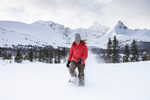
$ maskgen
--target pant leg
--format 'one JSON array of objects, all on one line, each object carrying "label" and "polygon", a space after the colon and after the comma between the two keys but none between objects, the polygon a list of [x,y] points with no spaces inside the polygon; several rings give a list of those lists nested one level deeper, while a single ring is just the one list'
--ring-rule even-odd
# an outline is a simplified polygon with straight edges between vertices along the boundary
[{"label": "pant leg", "polygon": [[72,78],[73,77],[77,77],[75,70],[77,66],[78,65],[74,62],[71,62],[70,66],[69,67],[69,72]]},{"label": "pant leg", "polygon": [[79,85],[84,85],[84,73],[85,65],[79,65],[78,63],[78,68],[79,74],[78,75],[79,81]]}]

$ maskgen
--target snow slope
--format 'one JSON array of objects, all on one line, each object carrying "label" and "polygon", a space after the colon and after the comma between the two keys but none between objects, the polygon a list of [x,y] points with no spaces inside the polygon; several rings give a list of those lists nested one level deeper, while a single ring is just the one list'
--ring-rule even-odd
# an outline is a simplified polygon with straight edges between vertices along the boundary
[{"label": "snow slope", "polygon": [[80,33],[81,34],[81,38],[84,39],[86,38],[89,39],[89,46],[95,46],[95,43],[99,38],[100,37],[107,32],[110,28],[99,24],[95,22],[89,29],[85,29],[79,28],[75,30],[71,30],[71,29],[66,27],[66,28],[62,25],[55,23],[51,21],[37,21],[31,24],[26,24],[21,22],[9,21],[0,21],[0,46],[6,46],[5,44],[9,45],[8,46],[21,44],[24,45],[29,45],[27,44],[36,45],[40,45],[38,46],[47,45],[51,45],[55,47],[60,46],[70,47],[70,44],[74,41],[74,37],[76,33]]},{"label": "snow slope", "polygon": [[150,30],[144,29],[138,29],[132,30],[134,29],[129,29],[128,27],[123,24],[123,22],[119,21],[118,20],[118,24],[113,28],[115,29],[113,29],[108,33],[103,36],[106,38],[107,38],[111,37],[112,41],[115,34],[120,44],[124,46],[124,45],[128,44],[129,46],[133,41],[133,39],[139,42],[143,41],[144,42],[150,42]]},{"label": "snow slope", "polygon": [[113,64],[100,64],[96,63],[94,58],[95,56],[90,54],[86,62],[85,77],[85,81],[86,83],[84,87],[79,87],[73,84],[71,84],[67,83],[69,78],[69,74],[68,70],[65,65],[66,64],[46,64],[37,62],[35,63],[31,63],[27,61],[25,61],[21,64],[14,63],[14,62],[10,64],[5,61],[0,60],[0,100],[150,100],[150,69],[149,64],[150,66],[150,61],[142,62],[131,63]]},{"label": "snow slope", "polygon": [[60,46],[70,47],[71,43],[74,41],[74,37],[76,33],[80,33],[82,39],[88,39],[88,43],[87,46],[94,46],[102,48],[106,48],[107,46],[108,41],[109,37],[113,40],[115,34],[121,45],[131,44],[131,43],[133,40],[134,39],[139,42],[142,41],[146,42],[150,42],[150,30],[144,29],[137,29],[133,30],[124,25],[123,22],[119,21],[116,26],[112,29],[106,26],[98,24],[97,22],[94,22],[92,26],[87,29],[80,28],[73,30],[72,30],[69,28],[65,27],[62,25],[55,23],[51,21],[41,21],[41,20],[30,24],[26,24],[21,22],[9,21],[0,21],[0,46],[2,46],[3,47],[8,45],[9,46],[21,44],[22,45],[29,45],[27,44],[33,45],[37,45],[41,46],[46,45],[51,45],[55,47]]},{"label": "snow slope", "polygon": [[[63,26],[56,24],[50,21],[45,22],[41,21],[37,21],[37,22],[31,24],[27,24],[19,22],[17,22],[11,21],[13,22],[7,21],[0,21],[0,46],[4,46],[2,45],[6,44],[10,46],[13,44],[14,45],[22,44],[23,45],[29,45],[27,44],[36,45],[40,45],[38,46],[47,45],[53,45],[55,47],[65,45],[67,41],[62,37],[64,37],[58,29],[62,27],[64,27]],[[54,28],[51,26],[55,26],[56,27]],[[58,28],[57,31],[55,28]]]}]

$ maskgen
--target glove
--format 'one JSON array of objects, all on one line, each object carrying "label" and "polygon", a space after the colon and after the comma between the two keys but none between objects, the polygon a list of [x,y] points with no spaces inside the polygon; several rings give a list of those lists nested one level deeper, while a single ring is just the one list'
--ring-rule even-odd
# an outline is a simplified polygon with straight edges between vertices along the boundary
[{"label": "glove", "polygon": [[71,62],[72,61],[68,61],[66,65],[66,67],[69,67],[69,65]]},{"label": "glove", "polygon": [[78,59],[78,64],[81,64],[83,61],[83,59]]}]

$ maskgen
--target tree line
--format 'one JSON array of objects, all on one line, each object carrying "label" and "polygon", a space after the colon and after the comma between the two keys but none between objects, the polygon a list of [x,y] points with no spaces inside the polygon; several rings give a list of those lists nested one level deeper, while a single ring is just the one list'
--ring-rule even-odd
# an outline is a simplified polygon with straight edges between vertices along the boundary
[{"label": "tree line", "polygon": [[20,46],[13,46],[13,48],[2,48],[1,46],[0,51],[0,57],[3,57],[3,60],[7,59],[11,60],[14,55],[14,61],[18,63],[22,63],[23,60],[29,60],[31,62],[35,62],[37,61],[47,63],[51,63],[49,64],[53,63],[58,64],[56,63],[61,63],[62,60],[65,63],[67,55],[69,49],[64,47],[53,48],[52,46],[39,47],[37,46],[26,46],[20,45],[22,46],[18,45]]},{"label": "tree line", "polygon": [[[42,47],[38,46],[26,45],[16,45],[18,46],[13,45],[12,47],[0,47],[0,57],[4,59],[2,60],[8,59],[12,60],[12,57],[14,57],[14,61],[20,63],[24,60],[28,60],[31,62],[35,62],[37,61],[47,63],[55,63],[55,64],[60,63],[63,61],[65,63],[67,56],[70,50],[70,48],[61,47],[53,48],[53,47],[49,45]],[[150,60],[150,51],[150,47],[147,51],[147,52],[142,51],[139,52],[137,43],[134,39],[133,42],[130,44],[126,44],[124,47],[120,48],[120,46],[119,41],[118,41],[116,36],[115,35],[112,41],[110,37],[108,40],[107,47],[107,49],[98,48],[94,48],[90,49],[95,55],[99,55],[97,56],[101,58],[96,60],[99,60],[99,62],[108,63],[113,63],[130,62],[143,61]],[[149,53],[147,53],[148,51],[149,51]]]},{"label": "tree line", "polygon": [[[105,62],[108,63],[119,63],[121,62],[121,58],[122,58],[122,62],[136,62],[141,60],[143,61],[150,60],[150,53],[149,56],[146,54],[141,53],[143,54],[141,54],[139,53],[137,44],[135,40],[132,40],[134,41],[130,44],[132,45],[130,46],[127,44],[125,46],[124,52],[122,56],[120,54],[120,48],[119,43],[116,37],[115,35],[113,40],[110,39],[112,38],[109,38],[107,45],[107,55],[105,57]],[[138,59],[141,58],[143,59]],[[130,47],[130,49],[128,48]]]}]

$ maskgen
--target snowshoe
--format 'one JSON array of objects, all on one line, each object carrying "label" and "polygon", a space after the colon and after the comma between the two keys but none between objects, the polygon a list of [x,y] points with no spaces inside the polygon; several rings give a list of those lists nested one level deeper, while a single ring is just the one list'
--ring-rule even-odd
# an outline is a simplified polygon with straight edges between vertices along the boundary
[{"label": "snowshoe", "polygon": [[68,82],[69,83],[77,84],[77,78],[75,77],[71,77]]}]

